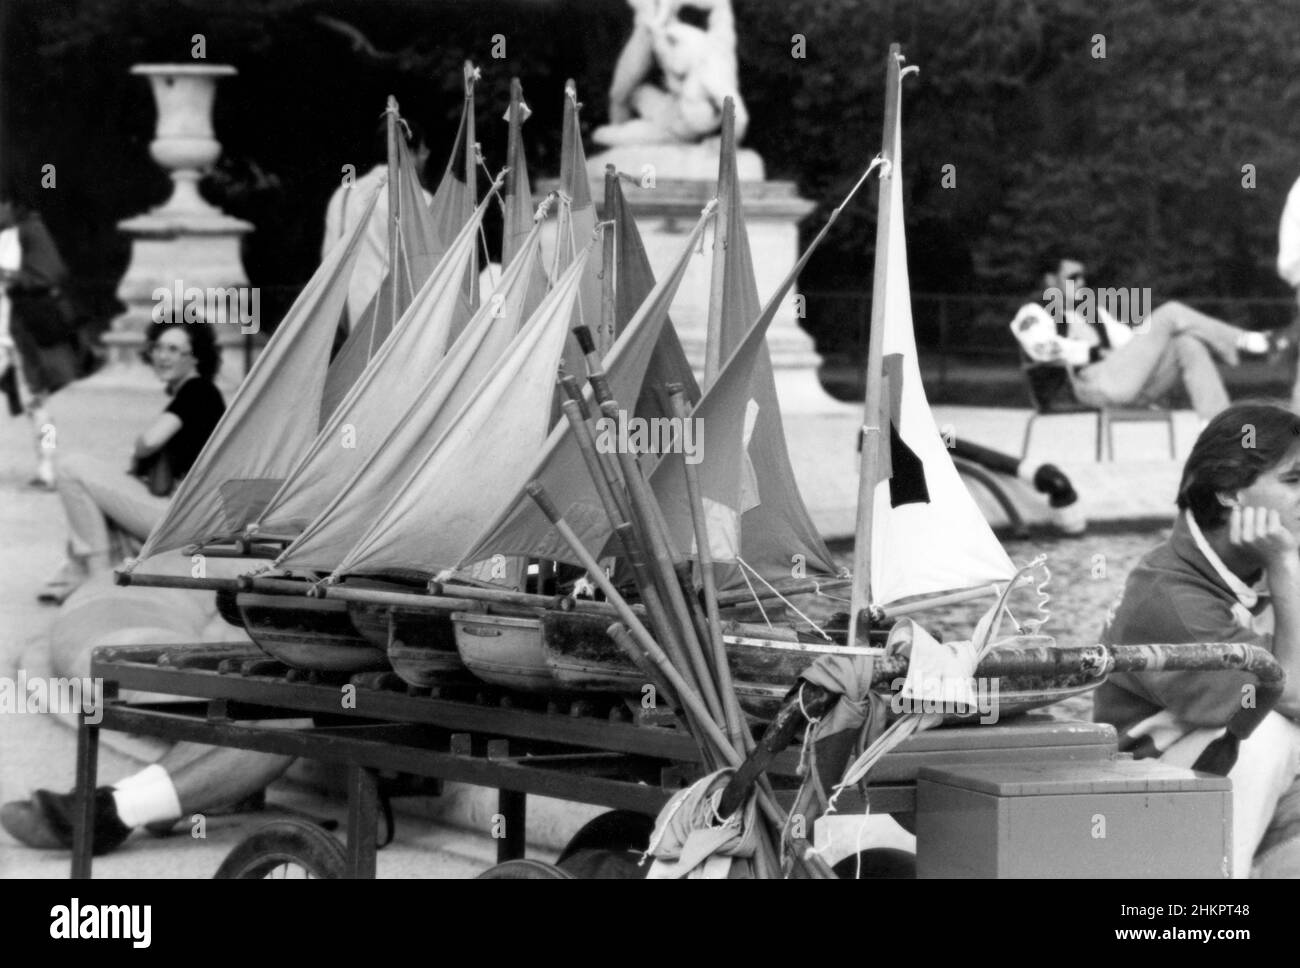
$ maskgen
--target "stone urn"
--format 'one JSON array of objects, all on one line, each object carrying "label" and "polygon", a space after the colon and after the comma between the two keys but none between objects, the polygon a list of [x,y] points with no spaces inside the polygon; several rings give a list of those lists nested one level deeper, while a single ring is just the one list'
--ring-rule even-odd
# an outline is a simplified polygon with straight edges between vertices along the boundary
[{"label": "stone urn", "polygon": [[[174,186],[168,200],[140,215],[121,221],[118,227],[132,239],[129,266],[117,289],[117,297],[126,307],[103,338],[113,365],[102,379],[111,380],[128,377],[147,384],[150,378],[138,360],[138,353],[153,317],[156,291],[242,291],[249,286],[241,258],[241,239],[254,228],[250,223],[227,215],[203,199],[198,190],[198,182],[222,154],[213,129],[212,114],[218,79],[238,73],[229,65],[195,63],[136,65],[130,73],[149,79],[158,113],[149,155],[167,172]],[[246,349],[240,326],[217,321],[217,339],[223,358],[221,377],[230,386],[243,376]]]},{"label": "stone urn", "polygon": [[137,65],[130,70],[132,74],[148,77],[158,112],[155,137],[150,146],[150,154],[157,163],[167,171],[173,182],[173,193],[165,204],[154,209],[155,213],[171,212],[195,215],[219,216],[220,212],[201,198],[196,185],[202,174],[220,157],[221,147],[214,135],[211,118],[217,78],[235,75],[237,70],[230,65],[168,64],[164,65]]}]

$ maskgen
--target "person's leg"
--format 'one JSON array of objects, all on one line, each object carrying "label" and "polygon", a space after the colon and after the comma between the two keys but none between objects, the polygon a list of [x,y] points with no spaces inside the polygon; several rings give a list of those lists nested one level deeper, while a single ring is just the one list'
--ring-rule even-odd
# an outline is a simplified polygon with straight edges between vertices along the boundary
[{"label": "person's leg", "polygon": [[1204,341],[1187,329],[1180,329],[1172,316],[1166,314],[1158,319],[1153,315],[1150,331],[1139,335],[1104,359],[1081,370],[1076,378],[1076,387],[1081,401],[1091,406],[1120,406],[1160,400],[1180,383],[1186,388],[1194,409],[1202,420],[1208,419],[1226,407],[1229,401],[1226,389],[1216,367],[1212,353]]},{"label": "person's leg", "polygon": [[55,476],[53,461],[54,442],[54,428],[45,405],[45,394],[41,393],[33,395],[28,410],[32,424],[37,466],[35,479],[48,488],[54,488]]},{"label": "person's leg", "polygon": [[101,522],[106,517],[137,538],[145,539],[166,510],[168,499],[150,494],[145,484],[115,464],[79,454],[70,454],[59,457],[59,491],[64,494],[66,478],[69,497],[64,499],[66,508],[70,500],[76,504],[69,512],[79,516],[74,528],[83,523],[82,516],[89,520],[93,506]]},{"label": "person's leg", "polygon": [[110,518],[120,527],[143,540],[166,509],[167,500],[150,495],[144,484],[114,465],[85,455],[65,454],[60,457],[56,485],[68,521],[69,535],[67,560],[60,569],[45,585],[40,595],[42,601],[59,604],[75,589],[95,574],[108,570],[113,566],[108,522]]},{"label": "person's leg", "polygon": [[1150,320],[1152,327],[1169,324],[1176,333],[1189,333],[1204,343],[1219,360],[1230,365],[1236,365],[1239,361],[1238,351],[1241,347],[1241,340],[1247,331],[1201,312],[1177,301],[1172,301],[1163,304],[1155,309]]},{"label": "person's leg", "polygon": [[1167,370],[1172,363],[1171,345],[1177,334],[1169,317],[1158,319],[1154,313],[1147,330],[1136,336],[1125,345],[1113,351],[1103,359],[1080,370],[1076,377],[1076,390],[1081,401],[1090,406],[1124,406],[1132,404],[1139,398],[1162,366]]},{"label": "person's leg", "polygon": [[1185,333],[1176,337],[1170,342],[1168,350],[1162,357],[1147,386],[1137,399],[1139,403],[1157,403],[1163,401],[1174,388],[1180,385],[1184,388],[1199,419],[1205,423],[1229,405],[1229,396],[1209,348],[1195,336]]},{"label": "person's leg", "polygon": [[174,774],[173,780],[183,815],[212,809],[235,803],[263,789],[282,775],[294,761],[294,757],[225,748],[215,748],[182,767]]},{"label": "person's leg", "polygon": [[[1295,780],[1300,768],[1300,727],[1273,711],[1265,717],[1250,736],[1241,742],[1237,761],[1229,775],[1233,788],[1233,878],[1249,878],[1255,853],[1272,821],[1280,799]],[[1190,768],[1211,740],[1222,734],[1222,730],[1201,729],[1195,731],[1173,745],[1160,759],[1171,765]]]}]

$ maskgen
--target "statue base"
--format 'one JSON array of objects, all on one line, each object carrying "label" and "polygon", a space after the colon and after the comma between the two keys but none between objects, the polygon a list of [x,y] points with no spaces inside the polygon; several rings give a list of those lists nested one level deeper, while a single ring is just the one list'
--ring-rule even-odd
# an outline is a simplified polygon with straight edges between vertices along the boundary
[{"label": "statue base", "polygon": [[[768,330],[767,339],[793,467],[813,520],[828,538],[853,533],[852,510],[856,503],[858,455],[855,447],[863,407],[834,400],[823,388],[817,376],[822,362],[811,337],[799,325],[804,302],[793,292],[789,293]],[[635,186],[624,181],[624,194],[638,224],[649,260],[657,275],[667,272],[681,250],[684,238],[716,191],[719,154],[717,140],[696,145],[623,146],[589,158],[588,169],[593,199],[602,207],[606,164],[637,179]],[[736,158],[760,301],[769,298],[796,262],[799,254],[799,223],[814,209],[814,203],[799,196],[792,181],[766,180],[762,158],[751,150],[741,150]],[[705,254],[692,258],[671,308],[671,318],[698,379],[703,375],[711,271],[711,232],[705,232]],[[552,239],[544,239],[544,247],[553,247]]]},{"label": "statue base", "polygon": [[[240,255],[241,238],[254,228],[250,223],[224,215],[218,211],[176,211],[162,208],[118,223],[121,230],[132,237],[130,263],[115,295],[127,308],[114,319],[103,341],[109,352],[110,371],[138,363],[148,326],[153,322],[158,289],[173,293],[176,289],[239,290],[249,287]],[[222,353],[221,381],[237,383],[245,374],[244,339],[236,319],[216,326],[217,343]]]}]

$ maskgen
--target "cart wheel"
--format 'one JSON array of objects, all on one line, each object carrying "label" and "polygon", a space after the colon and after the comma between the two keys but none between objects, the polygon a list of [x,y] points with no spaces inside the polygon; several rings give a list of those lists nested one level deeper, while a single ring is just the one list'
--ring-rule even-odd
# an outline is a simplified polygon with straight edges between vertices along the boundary
[{"label": "cart wheel", "polygon": [[347,862],[344,848],[336,839],[314,824],[296,819],[282,819],[264,825],[236,846],[225,859],[214,876],[218,879],[246,879],[297,878],[340,879],[346,876]]},{"label": "cart wheel", "polygon": [[498,864],[479,875],[476,879],[574,879],[572,875],[554,865],[532,859],[525,858],[508,861]]},{"label": "cart wheel", "polygon": [[[858,854],[848,856],[834,866],[833,872],[841,879],[912,879],[916,877],[916,856],[909,852],[892,848],[875,848],[862,851]],[[858,864],[861,859],[860,875]]]},{"label": "cart wheel", "polygon": [[654,819],[646,815],[624,810],[613,810],[595,817],[587,823],[570,839],[555,863],[573,876],[580,879],[644,879],[649,869],[648,865],[640,865],[640,856],[647,848],[654,825]]},{"label": "cart wheel", "polygon": [[570,839],[557,860],[557,865],[564,866],[566,861],[581,850],[645,851],[654,827],[654,819],[646,815],[624,810],[613,810],[595,817],[587,823]]}]

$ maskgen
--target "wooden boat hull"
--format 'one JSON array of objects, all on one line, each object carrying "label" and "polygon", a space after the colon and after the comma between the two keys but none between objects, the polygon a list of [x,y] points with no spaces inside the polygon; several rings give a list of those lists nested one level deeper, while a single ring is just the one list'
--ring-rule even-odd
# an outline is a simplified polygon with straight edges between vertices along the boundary
[{"label": "wooden boat hull", "polygon": [[465,671],[465,666],[457,650],[452,620],[448,612],[394,605],[347,602],[348,614],[354,626],[371,646],[385,653],[394,671],[407,683],[418,688],[429,688],[450,674]]},{"label": "wooden boat hull", "polygon": [[[523,617],[460,613],[453,614],[457,645],[466,666],[475,676],[494,684],[525,691],[567,694],[597,692],[641,696],[648,680],[606,634],[609,618],[540,609],[534,617]],[[800,674],[821,656],[878,655],[878,650],[821,642],[804,642],[758,636],[725,634],[724,639],[739,702],[746,712],[760,719],[771,718]],[[965,715],[946,714],[945,721],[953,724],[977,721],[992,712],[1000,721],[1089,691],[1101,681],[1080,673],[1047,678],[1041,676],[999,679],[995,706]]]},{"label": "wooden boat hull", "polygon": [[455,644],[464,666],[475,676],[489,683],[528,692],[553,692],[564,691],[547,666],[545,651],[542,646],[541,621],[536,617],[460,612],[455,612],[450,616],[454,629]]},{"label": "wooden boat hull", "polygon": [[255,643],[267,654],[293,668],[330,673],[349,673],[387,669],[389,664],[385,651],[372,645],[351,622],[347,603],[306,597],[240,592],[235,599],[246,630]]},{"label": "wooden boat hull", "polygon": [[[648,680],[606,634],[610,618],[541,610],[533,617],[456,613],[452,615],[458,649],[469,672],[490,683],[523,691],[565,694],[598,692],[641,696]],[[868,650],[835,645],[780,641],[724,635],[738,697],[743,709],[761,719],[772,715],[801,671],[823,654],[868,654]]]}]

